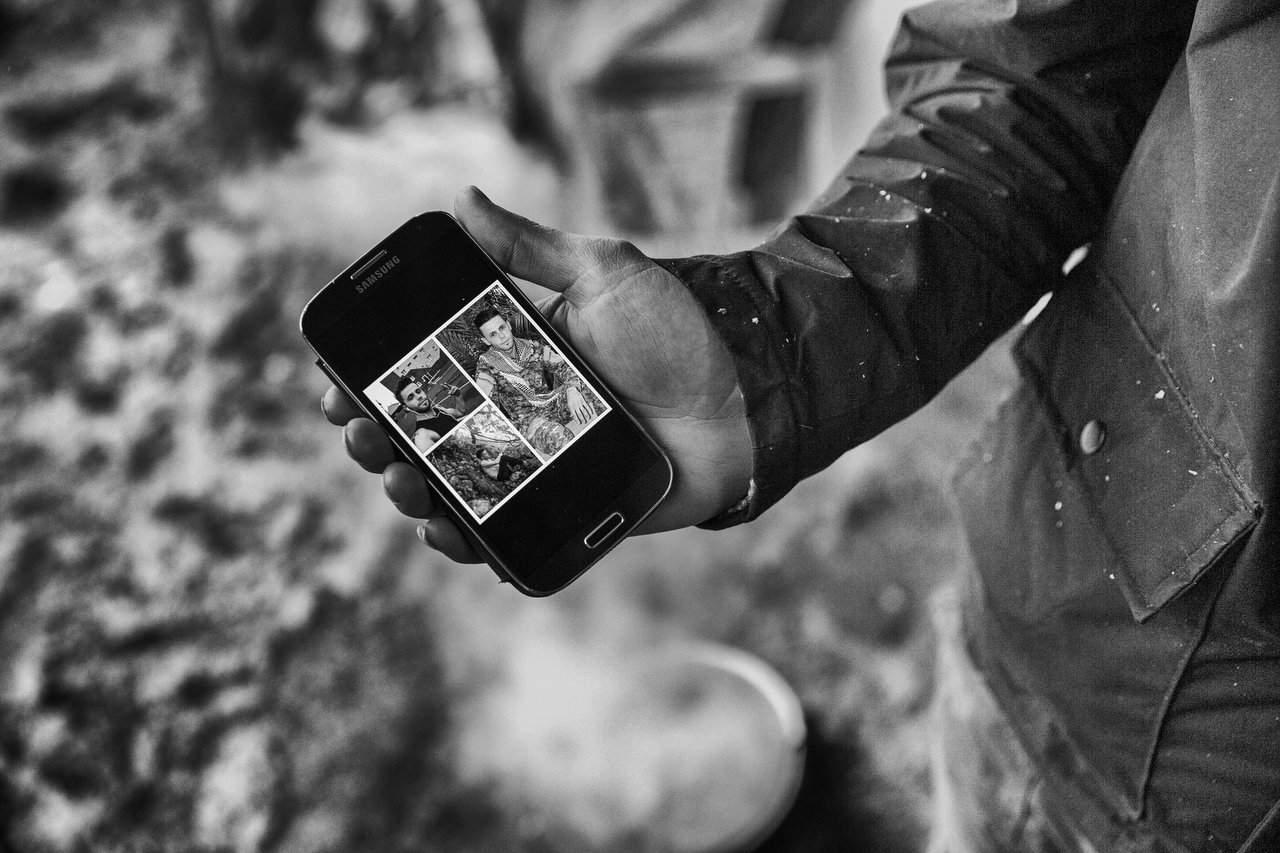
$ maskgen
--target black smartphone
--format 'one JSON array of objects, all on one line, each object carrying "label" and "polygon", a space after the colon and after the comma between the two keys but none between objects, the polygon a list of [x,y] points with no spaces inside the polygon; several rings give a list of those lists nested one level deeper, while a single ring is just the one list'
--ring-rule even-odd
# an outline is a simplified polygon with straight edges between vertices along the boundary
[{"label": "black smartphone", "polygon": [[387,432],[403,457],[421,471],[475,549],[499,576],[527,595],[544,596],[563,588],[625,537],[662,501],[672,482],[672,467],[663,452],[587,365],[550,326],[536,308],[449,214],[429,211],[410,220],[352,264],[311,299],[300,316],[301,333],[318,356],[317,365]]}]

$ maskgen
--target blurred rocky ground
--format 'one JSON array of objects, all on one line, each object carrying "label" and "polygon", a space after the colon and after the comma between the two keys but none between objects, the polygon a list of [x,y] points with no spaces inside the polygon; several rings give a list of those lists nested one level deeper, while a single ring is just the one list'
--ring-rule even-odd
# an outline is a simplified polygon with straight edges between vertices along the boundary
[{"label": "blurred rocky ground", "polygon": [[[687,103],[617,102],[586,115],[598,129],[574,136],[572,87],[606,67],[571,46],[643,30],[647,54],[665,55],[671,7],[691,7],[717,21],[713,3],[633,5],[625,27],[613,2],[544,0],[0,0],[0,764],[0,851],[652,851],[677,849],[660,795],[669,767],[616,760],[588,698],[629,677],[638,655],[690,637],[734,643],[768,660],[798,689],[811,725],[809,770],[797,809],[765,850],[919,849],[927,790],[925,737],[932,657],[925,599],[962,559],[944,472],[1008,380],[1000,352],[949,388],[925,413],[843,459],[753,525],[721,534],[688,531],[631,541],[568,591],[548,601],[524,601],[481,569],[450,566],[431,556],[382,497],[378,481],[352,466],[316,408],[324,385],[295,329],[303,302],[354,254],[417,210],[443,206],[468,181],[534,217],[587,230],[628,228],[654,254],[709,248],[759,235],[733,182],[693,161],[725,148],[741,86],[718,89],[701,136]],[[602,162],[600,144],[630,125],[675,163],[646,183],[636,161]],[[548,33],[574,32],[561,53],[582,63],[564,72]]]}]

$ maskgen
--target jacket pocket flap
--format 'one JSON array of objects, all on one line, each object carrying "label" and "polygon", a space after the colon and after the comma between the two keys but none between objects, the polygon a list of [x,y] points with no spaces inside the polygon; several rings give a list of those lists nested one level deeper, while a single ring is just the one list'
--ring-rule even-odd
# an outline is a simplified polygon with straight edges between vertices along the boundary
[{"label": "jacket pocket flap", "polygon": [[1015,353],[1024,375],[1035,390],[1060,445],[1066,469],[1094,511],[1096,523],[1117,556],[1115,578],[1136,620],[1144,622],[1198,579],[1223,551],[1255,525],[1259,502],[1197,422],[1197,414],[1162,357],[1151,344],[1115,287],[1098,273],[1078,276],[1054,297],[1018,343]]}]

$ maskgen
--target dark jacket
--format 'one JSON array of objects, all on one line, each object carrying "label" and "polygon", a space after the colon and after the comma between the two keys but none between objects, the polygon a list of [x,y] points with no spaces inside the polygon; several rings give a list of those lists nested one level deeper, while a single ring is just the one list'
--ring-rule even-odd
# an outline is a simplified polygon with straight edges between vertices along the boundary
[{"label": "dark jacket", "polygon": [[[886,65],[893,112],[822,198],[756,249],[733,255],[662,261],[697,293],[737,361],[756,447],[749,504],[728,522],[754,517],[798,481],[920,406],[1049,290],[1055,294],[1015,347],[1023,382],[959,471],[963,516],[977,568],[965,614],[970,650],[1046,777],[1058,823],[1101,850],[1280,850],[1280,541],[1275,514],[1280,397],[1280,17],[1276,2],[1020,2],[935,4],[907,14]],[[1063,261],[1089,243],[1087,259],[1066,276]]]}]

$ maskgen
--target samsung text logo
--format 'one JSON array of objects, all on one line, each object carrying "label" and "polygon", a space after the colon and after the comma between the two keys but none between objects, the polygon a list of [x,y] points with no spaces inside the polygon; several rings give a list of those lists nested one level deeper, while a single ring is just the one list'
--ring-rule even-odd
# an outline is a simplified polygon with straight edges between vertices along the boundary
[{"label": "samsung text logo", "polygon": [[397,256],[392,256],[387,260],[362,279],[356,286],[357,293],[363,293],[379,280],[390,272],[394,267],[400,263],[400,258]]}]

